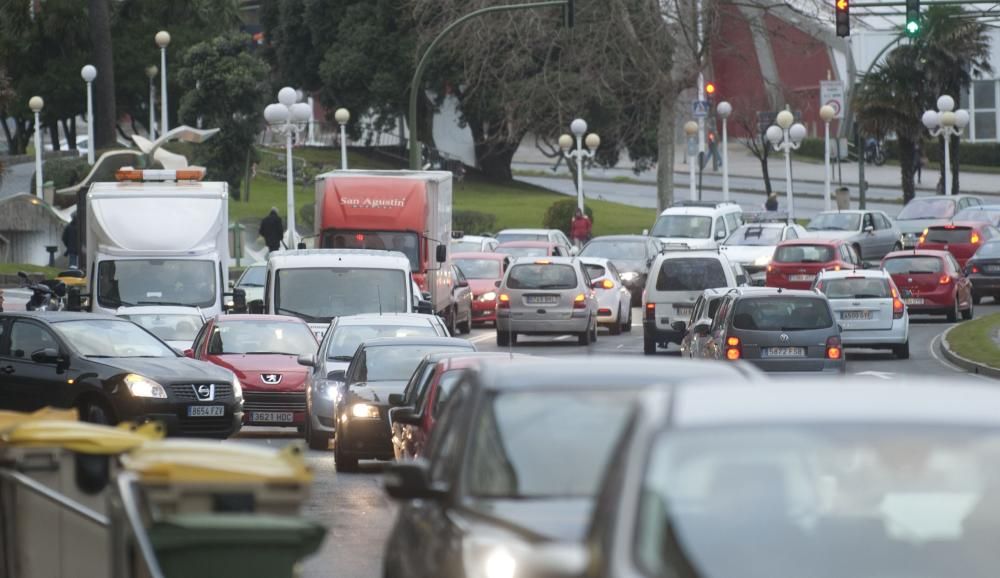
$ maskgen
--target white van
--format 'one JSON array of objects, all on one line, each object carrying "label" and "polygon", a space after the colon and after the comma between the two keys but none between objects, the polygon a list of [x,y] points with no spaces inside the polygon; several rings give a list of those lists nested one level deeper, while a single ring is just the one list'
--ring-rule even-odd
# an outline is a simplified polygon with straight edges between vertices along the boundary
[{"label": "white van", "polygon": [[345,249],[310,249],[273,252],[268,259],[263,304],[252,304],[250,309],[271,314],[296,316],[306,321],[318,336],[322,335],[332,319],[342,316],[369,313],[429,312],[431,306],[415,294],[409,259],[404,254],[392,251]]},{"label": "white van", "polygon": [[741,206],[731,202],[713,202],[685,201],[676,203],[662,212],[649,232],[649,236],[654,237],[666,245],[676,245],[692,249],[715,249],[734,231],[743,223]]}]

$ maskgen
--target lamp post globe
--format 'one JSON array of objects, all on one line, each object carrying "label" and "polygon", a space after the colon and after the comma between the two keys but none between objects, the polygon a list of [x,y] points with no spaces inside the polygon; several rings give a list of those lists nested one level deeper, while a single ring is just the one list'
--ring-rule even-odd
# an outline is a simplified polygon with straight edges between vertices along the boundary
[{"label": "lamp post globe", "polygon": [[938,112],[933,110],[928,110],[923,113],[921,121],[928,130],[933,130],[940,126],[940,117]]},{"label": "lamp post globe", "polygon": [[960,109],[955,112],[955,126],[960,129],[964,128],[969,125],[970,119],[970,115],[968,111],[964,109]]},{"label": "lamp post globe", "polygon": [[721,101],[717,106],[717,115],[723,119],[727,119],[731,115],[732,111],[732,105],[727,101]]},{"label": "lamp post globe", "polygon": [[297,123],[304,123],[308,121],[311,116],[312,110],[308,104],[301,102],[297,102],[290,107],[290,114],[292,122]]},{"label": "lamp post globe", "polygon": [[162,49],[166,48],[170,44],[171,40],[170,34],[166,31],[159,31],[155,36],[155,41],[158,47]]},{"label": "lamp post globe", "polygon": [[279,104],[270,104],[265,108],[264,113],[265,120],[271,125],[280,125],[287,122],[289,111],[287,107]]},{"label": "lamp post globe", "polygon": [[688,137],[692,137],[698,133],[698,126],[697,122],[693,121],[687,121],[684,126],[684,132]]},{"label": "lamp post globe", "polygon": [[601,140],[598,134],[594,133],[591,133],[586,136],[585,143],[588,148],[593,151],[599,148]]},{"label": "lamp post globe", "polygon": [[81,76],[84,81],[88,83],[93,82],[97,75],[97,68],[90,64],[84,66],[81,70]]},{"label": "lamp post globe", "polygon": [[794,115],[790,111],[786,109],[778,113],[776,117],[776,124],[783,130],[788,130],[790,126],[794,123]]},{"label": "lamp post globe", "polygon": [[941,113],[940,120],[941,126],[946,127],[954,127],[956,122],[956,113],[951,111],[946,111]]},{"label": "lamp post globe", "polygon": [[795,123],[790,127],[789,132],[789,136],[793,143],[799,143],[806,137],[807,133],[807,129],[803,124],[799,123]]},{"label": "lamp post globe", "polygon": [[775,125],[771,125],[766,132],[766,138],[775,146],[779,144],[783,139],[783,131],[780,126]]},{"label": "lamp post globe", "polygon": [[573,146],[574,141],[572,136],[568,134],[563,134],[559,137],[558,142],[559,146],[562,150],[566,151],[570,150]]},{"label": "lamp post globe", "polygon": [[350,120],[350,113],[348,109],[344,108],[338,108],[335,113],[335,119],[337,123],[342,125],[347,124]]},{"label": "lamp post globe", "polygon": [[151,80],[155,79],[159,72],[158,66],[153,65],[149,65],[145,70],[146,76]]},{"label": "lamp post globe", "polygon": [[829,105],[825,105],[820,108],[819,115],[822,121],[828,123],[832,121],[836,114],[835,109]]},{"label": "lamp post globe", "polygon": [[587,130],[588,126],[586,122],[582,119],[579,118],[572,121],[570,127],[571,131],[574,135],[578,137],[582,137]]},{"label": "lamp post globe", "polygon": [[283,87],[278,93],[278,102],[286,107],[290,107],[297,102],[297,94],[295,89],[291,87]]},{"label": "lamp post globe", "polygon": [[29,108],[35,113],[39,113],[44,107],[44,101],[42,97],[38,96],[33,96],[29,101]]},{"label": "lamp post globe", "polygon": [[937,103],[937,107],[939,111],[944,112],[950,112],[954,110],[955,103],[953,98],[948,95],[943,95],[938,98]]}]

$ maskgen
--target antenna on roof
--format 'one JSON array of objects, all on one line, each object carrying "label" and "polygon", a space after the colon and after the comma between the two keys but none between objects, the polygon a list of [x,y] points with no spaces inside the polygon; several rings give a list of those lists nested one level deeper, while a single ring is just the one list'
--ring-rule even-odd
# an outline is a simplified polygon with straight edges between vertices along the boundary
[{"label": "antenna on roof", "polygon": [[381,290],[380,286],[376,286],[378,293],[378,295],[379,315],[382,316],[382,301]]}]

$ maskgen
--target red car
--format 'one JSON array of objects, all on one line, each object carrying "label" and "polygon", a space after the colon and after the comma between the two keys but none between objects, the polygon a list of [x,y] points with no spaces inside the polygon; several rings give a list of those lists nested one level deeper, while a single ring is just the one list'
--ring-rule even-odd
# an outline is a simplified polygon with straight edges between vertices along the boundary
[{"label": "red car", "polygon": [[497,281],[501,280],[511,260],[510,256],[500,253],[470,252],[453,253],[451,258],[454,265],[458,267],[465,276],[468,281],[473,294],[472,313],[473,324],[496,323]]},{"label": "red car", "polygon": [[943,225],[936,225],[928,227],[918,239],[917,249],[946,251],[954,255],[960,266],[964,268],[965,264],[985,242],[1000,237],[1000,231],[987,222],[971,221],[961,221]]},{"label": "red car", "polygon": [[823,270],[838,270],[862,267],[861,259],[849,243],[841,239],[821,240],[808,238],[781,242],[776,247],[775,252],[766,272],[766,286],[789,289],[810,289],[817,274]]},{"label": "red car", "polygon": [[305,322],[296,317],[269,315],[225,315],[208,320],[196,337],[192,349],[185,352],[186,356],[206,361],[233,371],[242,384],[244,395],[243,423],[247,425],[304,427],[306,412],[306,382],[308,368],[297,363],[299,355],[316,354],[318,345],[315,335]]},{"label": "red car", "polygon": [[946,251],[916,249],[889,253],[882,261],[882,267],[887,271],[902,294],[905,303],[911,313],[936,314],[945,314],[949,321],[955,322],[961,314],[962,319],[971,319],[973,315],[972,285],[953,255]]}]

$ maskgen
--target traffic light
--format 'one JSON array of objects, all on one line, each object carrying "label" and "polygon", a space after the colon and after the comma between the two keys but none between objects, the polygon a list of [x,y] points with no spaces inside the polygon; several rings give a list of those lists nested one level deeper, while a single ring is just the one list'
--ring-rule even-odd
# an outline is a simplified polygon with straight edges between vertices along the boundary
[{"label": "traffic light", "polygon": [[906,0],[906,8],[905,13],[906,17],[905,26],[905,30],[906,34],[912,37],[918,35],[920,28],[920,0]]},{"label": "traffic light", "polygon": [[563,8],[564,14],[564,24],[566,28],[573,29],[575,22],[575,0],[566,0],[566,3]]},{"label": "traffic light", "polygon": [[[850,7],[849,0],[835,0],[835,15],[836,33],[838,37],[846,37],[850,36]],[[907,0],[908,2],[913,0]]]},{"label": "traffic light", "polygon": [[707,82],[705,85],[705,92],[708,98],[713,97],[716,91],[716,85],[712,82]]}]

